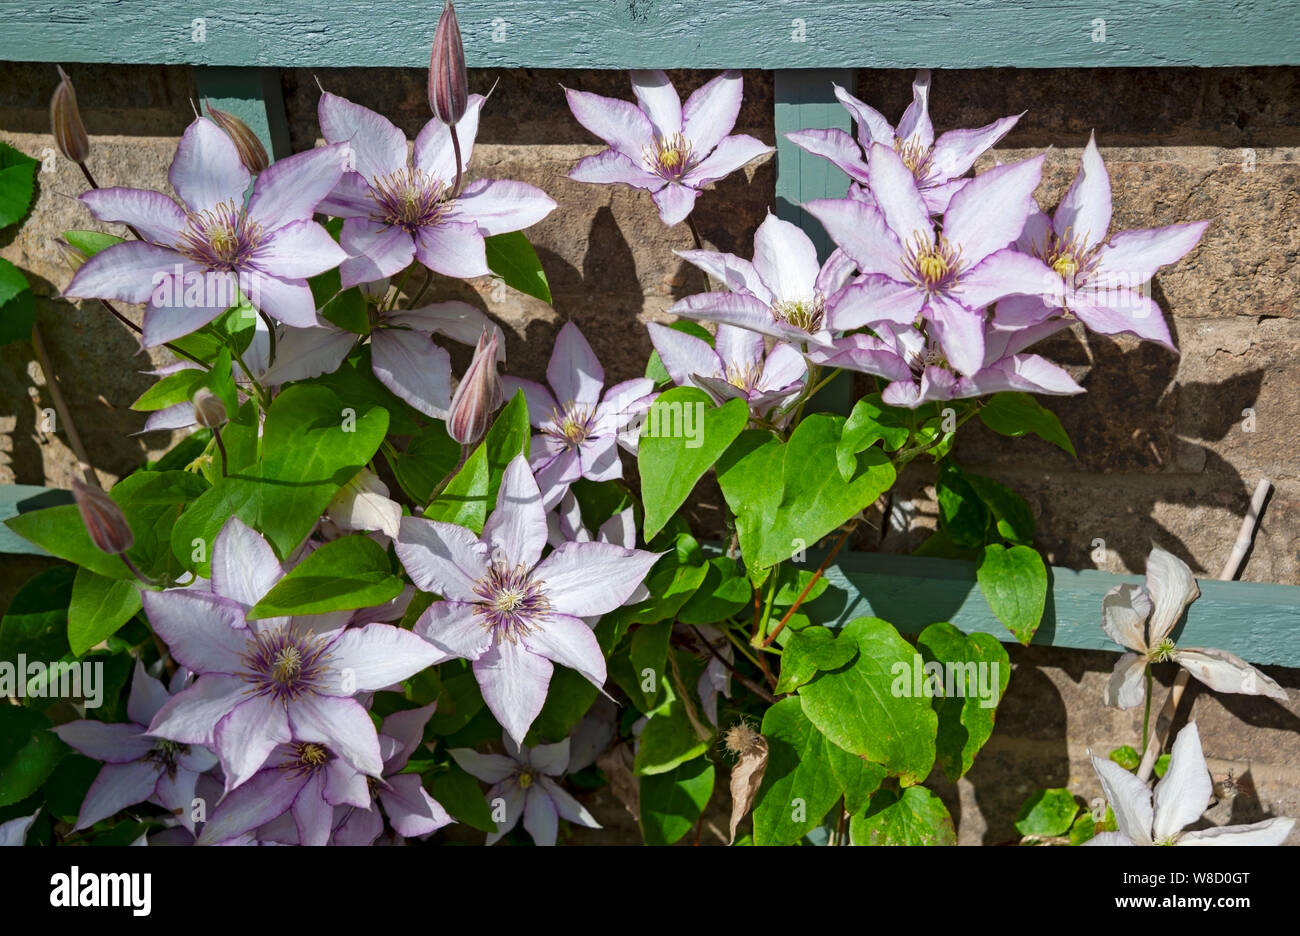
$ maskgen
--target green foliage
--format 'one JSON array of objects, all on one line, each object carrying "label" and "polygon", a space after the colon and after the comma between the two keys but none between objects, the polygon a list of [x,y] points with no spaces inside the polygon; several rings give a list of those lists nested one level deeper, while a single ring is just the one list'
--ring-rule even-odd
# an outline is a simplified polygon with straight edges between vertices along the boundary
[{"label": "green foliage", "polygon": [[978,583],[991,610],[1008,628],[1021,644],[1028,646],[1043,617],[1048,587],[1047,569],[1039,553],[1027,546],[1014,546],[1007,548],[994,544],[983,547],[983,556],[976,570]]},{"label": "green foliage", "polygon": [[552,299],[548,280],[534,249],[522,230],[486,237],[486,253],[489,269],[509,286],[550,305]]},{"label": "green foliage", "polygon": [[391,600],[402,592],[402,580],[395,573],[387,551],[366,535],[351,535],[323,544],[287,573],[247,614],[249,620],[286,615],[308,615],[376,606]]},{"label": "green foliage", "polygon": [[1042,406],[1028,393],[1007,391],[993,395],[979,411],[980,418],[986,427],[1002,435],[1018,437],[1031,432],[1056,445],[1072,455],[1076,455],[1073,445],[1056,415]]},{"label": "green foliage", "polygon": [[707,758],[697,757],[666,772],[642,777],[640,781],[640,816],[644,839],[647,845],[671,845],[683,838],[695,824],[712,795],[715,779],[715,768]]}]

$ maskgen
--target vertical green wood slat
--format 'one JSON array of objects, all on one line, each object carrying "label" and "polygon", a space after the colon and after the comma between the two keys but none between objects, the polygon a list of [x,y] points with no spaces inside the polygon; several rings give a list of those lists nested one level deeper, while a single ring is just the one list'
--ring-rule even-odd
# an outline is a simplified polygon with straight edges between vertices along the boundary
[{"label": "vertical green wood slat", "polygon": [[291,155],[287,120],[278,68],[253,67],[193,66],[193,75],[201,103],[206,100],[212,107],[231,113],[246,123],[260,139],[272,161]]},{"label": "vertical green wood slat", "polygon": [[[799,226],[810,237],[817,248],[819,258],[824,261],[835,248],[821,225],[800,206],[817,198],[840,197],[847,193],[849,182],[848,176],[827,160],[805,152],[787,139],[785,133],[802,129],[837,128],[851,132],[851,119],[847,111],[834,97],[832,83],[853,89],[855,73],[850,69],[814,69],[810,70],[777,70],[774,76],[775,123],[777,153],[776,216]],[[813,409],[847,415],[852,405],[853,376],[846,372],[817,394]]]}]

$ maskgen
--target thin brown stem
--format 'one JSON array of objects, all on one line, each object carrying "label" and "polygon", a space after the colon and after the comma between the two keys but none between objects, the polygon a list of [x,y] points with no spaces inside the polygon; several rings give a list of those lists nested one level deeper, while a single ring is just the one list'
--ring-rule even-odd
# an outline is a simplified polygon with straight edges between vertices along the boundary
[{"label": "thin brown stem", "polygon": [[707,641],[694,625],[688,625],[696,637],[712,656],[720,662],[729,670],[730,674],[740,682],[748,689],[770,704],[774,704],[778,701],[775,696],[762,686],[750,680],[740,672],[732,662],[725,659],[711,643]]},{"label": "thin brown stem", "polygon": [[97,488],[102,487],[90,461],[60,388],[38,324],[32,323],[32,346],[44,376],[58,418],[64,425],[69,446],[78,459],[80,468],[87,483]]},{"label": "thin brown stem", "polygon": [[220,427],[214,425],[212,432],[221,456],[221,473],[224,478],[228,475],[228,460],[227,451],[221,436]]},{"label": "thin brown stem", "polygon": [[761,645],[764,648],[768,647],[785,626],[800,606],[815,584],[820,579],[856,526],[856,518],[846,528],[795,601]]},{"label": "thin brown stem", "polygon": [[456,172],[453,189],[450,197],[454,198],[458,197],[461,191],[463,168],[463,163],[460,144],[456,127],[454,124],[449,126],[450,135],[453,146],[454,154],[456,162]]},{"label": "thin brown stem", "polygon": [[423,284],[413,300],[408,304],[408,308],[417,308],[420,301],[431,284],[432,276],[432,271],[426,269],[425,274],[425,278]]}]

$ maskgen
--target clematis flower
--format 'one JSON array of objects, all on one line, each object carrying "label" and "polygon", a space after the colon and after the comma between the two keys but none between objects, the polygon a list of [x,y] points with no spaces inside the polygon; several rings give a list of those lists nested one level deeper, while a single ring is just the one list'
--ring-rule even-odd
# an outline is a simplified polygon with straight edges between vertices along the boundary
[{"label": "clematis flower", "polygon": [[836,251],[823,266],[817,263],[815,246],[798,227],[769,214],[754,234],[754,261],[748,261],[734,255],[702,250],[674,251],[680,256],[726,286],[728,291],[713,291],[686,297],[669,309],[670,313],[686,318],[730,325],[800,345],[830,345],[834,307],[827,308],[828,299],[853,275],[853,264],[844,253]]},{"label": "clematis flower", "polygon": [[[554,512],[547,513],[547,542],[553,547],[557,548],[571,542],[592,542],[608,543],[628,549],[635,549],[637,541],[636,522],[633,508],[629,506],[606,520],[598,529],[594,537],[583,525],[580,506],[571,491],[567,491]],[[635,604],[648,599],[651,593],[644,584],[640,584],[632,592],[624,604]],[[584,618],[593,628],[599,617]]]},{"label": "clematis flower", "polygon": [[79,197],[100,221],[130,225],[146,239],[116,244],[95,255],[80,268],[64,292],[65,296],[146,303],[141,343],[150,348],[196,331],[235,304],[240,294],[261,311],[287,325],[306,328],[317,323],[316,306],[306,279],[339,265],[347,256],[313,217],[319,203],[337,184],[343,172],[346,146],[327,146],[282,159],[258,175],[246,206],[243,198],[251,180],[234,142],[211,120],[199,117],[185,130],[168,173],[181,205],[161,193],[127,188],[96,189]]},{"label": "clematis flower", "polygon": [[[343,288],[395,274],[409,265],[413,257],[430,270],[457,278],[489,275],[484,237],[528,228],[549,214],[557,204],[541,190],[522,182],[479,179],[456,192],[457,165],[449,128],[437,118],[429,120],[415,141],[413,159],[409,164],[405,134],[383,116],[326,91],[319,100],[318,113],[322,134],[331,144],[348,144],[354,157],[352,171],[346,172],[319,210],[345,219],[340,242],[348,256],[339,267]],[[456,125],[464,165],[470,162],[484,96],[470,94],[466,110]]]},{"label": "clematis flower", "polygon": [[435,650],[410,632],[381,622],[344,630],[352,611],[308,617],[246,620],[246,614],[285,574],[267,541],[236,518],[229,519],[213,543],[211,591],[185,587],[141,594],[149,620],[176,660],[200,678],[161,708],[154,717],[148,733],[177,742],[209,746],[219,754],[228,792],[249,779],[279,745],[311,742],[324,745],[365,775],[380,776],[382,760],[374,726],[354,695],[381,689],[405,679],[441,658]]},{"label": "clematis flower", "polygon": [[961,375],[972,376],[984,365],[984,308],[1011,294],[1041,294],[1053,275],[1042,261],[1009,248],[1036,207],[1032,196],[1041,176],[1043,156],[992,168],[971,180],[953,197],[943,218],[941,233],[937,232],[910,170],[895,151],[877,143],[872,145],[869,169],[874,206],[853,199],[815,200],[804,207],[825,226],[832,239],[856,262],[863,276],[845,289],[838,301],[836,324],[844,330],[886,322],[909,326],[921,317],[947,360]]},{"label": "clematis flower", "polygon": [[1120,831],[1100,833],[1084,844],[1097,846],[1138,845],[1220,846],[1227,845],[1279,845],[1286,839],[1295,823],[1295,819],[1278,817],[1247,825],[1214,828],[1183,833],[1183,828],[1199,819],[1210,804],[1213,787],[1203,754],[1196,722],[1191,720],[1180,732],[1173,746],[1168,770],[1154,788],[1154,810],[1152,792],[1145,783],[1113,761],[1092,756],[1092,761]]},{"label": "clematis flower", "polygon": [[555,846],[557,839],[559,817],[589,828],[602,828],[587,809],[560,786],[556,779],[565,773],[570,758],[570,742],[568,738],[558,743],[525,748],[515,742],[508,733],[502,739],[508,756],[480,753],[468,748],[453,748],[448,752],[466,772],[492,785],[487,794],[487,801],[495,808],[497,799],[504,803],[504,818],[497,821],[497,831],[487,836],[486,844],[490,846],[510,832],[522,817],[524,827],[537,846]]},{"label": "clematis flower", "polygon": [[1107,237],[1113,211],[1109,176],[1097,148],[1093,134],[1084,152],[1079,172],[1050,220],[1042,211],[1031,214],[1017,242],[1018,249],[1042,260],[1052,271],[1053,283],[1039,295],[1011,296],[999,302],[994,318],[1007,325],[1032,324],[1057,315],[1074,316],[1091,330],[1104,334],[1129,333],[1176,350],[1158,303],[1139,291],[1160,267],[1179,260],[1195,247],[1210,222],[1200,221],[1153,229],[1122,231]]},{"label": "clematis flower", "polygon": [[618,451],[619,434],[651,405],[654,386],[649,378],[636,378],[618,384],[604,391],[604,370],[578,327],[569,321],[560,329],[548,364],[547,377],[551,390],[534,381],[506,376],[501,379],[507,399],[522,389],[527,401],[531,425],[542,431],[531,440],[530,459],[548,511],[558,503],[571,484],[581,478],[600,481],[623,477]]},{"label": "clematis flower", "polygon": [[369,808],[346,806],[337,808],[334,823],[333,843],[337,845],[371,845],[383,831],[384,820],[377,806],[381,805],[394,831],[403,838],[415,838],[427,835],[455,821],[424,788],[419,774],[402,774],[412,754],[422,742],[425,725],[436,709],[435,703],[420,708],[395,712],[384,719],[379,737],[384,763],[382,780],[370,780],[371,803]]},{"label": "clematis flower", "polygon": [[669,226],[682,222],[690,213],[701,189],[775,149],[745,134],[730,135],[742,102],[742,77],[738,71],[727,71],[703,85],[683,104],[665,72],[657,71],[631,71],[632,85],[638,104],[565,88],[570,109],[580,124],[610,145],[608,150],[582,159],[568,175],[576,181],[603,184],[621,184],[651,192],[662,221]]},{"label": "clematis flower", "polygon": [[[109,724],[93,720],[72,721],[51,729],[66,743],[82,754],[105,763],[85,796],[74,829],[87,828],[133,804],[150,801],[174,813],[182,824],[193,833],[191,810],[197,777],[217,764],[217,758],[204,747],[149,737],[146,726],[173,695],[165,686],[146,672],[141,662],[137,659],[127,709],[129,723]],[[172,693],[183,689],[189,674],[179,669],[171,681]]]},{"label": "clematis flower", "polygon": [[652,341],[666,369],[678,386],[697,386],[705,390],[719,405],[733,398],[745,399],[753,413],[761,417],[775,407],[791,399],[803,389],[807,368],[806,362],[796,349],[787,344],[778,343],[768,353],[762,334],[726,324],[718,325],[713,345],[695,336],[655,323],[647,325]]},{"label": "clematis flower", "polygon": [[1114,586],[1102,601],[1102,628],[1109,637],[1130,651],[1120,657],[1105,690],[1105,704],[1125,709],[1134,707],[1144,699],[1144,674],[1149,663],[1173,660],[1214,691],[1267,696],[1286,702],[1287,692],[1272,679],[1235,655],[1223,650],[1199,648],[1177,648],[1170,635],[1187,606],[1201,594],[1189,567],[1175,556],[1155,547],[1148,556],[1145,587],[1128,584]]},{"label": "clematis flower", "polygon": [[572,668],[599,688],[607,678],[605,660],[591,627],[580,618],[602,615],[622,605],[644,579],[659,554],[602,543],[569,543],[540,558],[548,535],[541,493],[523,455],[512,460],[505,470],[495,510],[485,524],[481,540],[462,526],[405,516],[396,543],[397,554],[417,588],[442,596],[424,612],[413,629],[437,651],[438,661],[454,658],[470,659],[486,705],[511,737],[521,744],[544,702],[555,662]]},{"label": "clematis flower", "polygon": [[913,100],[895,128],[878,112],[835,84],[835,96],[854,118],[857,139],[839,128],[801,130],[786,134],[787,138],[806,151],[829,160],[847,174],[853,182],[852,196],[871,203],[870,181],[867,158],[874,143],[894,150],[914,177],[918,191],[928,211],[935,215],[944,214],[952,197],[970,180],[962,178],[981,154],[1000,140],[1014,127],[1020,115],[1005,117],[980,128],[948,131],[936,139],[928,113],[929,70],[919,70],[913,83]]},{"label": "clematis flower", "polygon": [[[226,794],[214,809],[197,837],[196,845],[271,843],[319,846],[327,844],[333,830],[335,808],[349,806],[364,809],[370,807],[370,794],[366,776],[356,770],[347,758],[338,756],[329,746],[315,741],[295,741],[278,745],[268,753],[264,764],[248,780]],[[253,833],[253,838],[239,841]]]}]

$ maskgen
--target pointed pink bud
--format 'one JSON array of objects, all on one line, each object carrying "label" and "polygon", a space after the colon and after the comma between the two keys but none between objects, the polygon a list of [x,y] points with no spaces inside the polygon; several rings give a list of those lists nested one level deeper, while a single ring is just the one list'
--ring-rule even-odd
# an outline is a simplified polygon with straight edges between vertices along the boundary
[{"label": "pointed pink bud", "polygon": [[265,148],[260,140],[247,124],[231,113],[213,108],[205,99],[209,116],[234,142],[241,161],[247,170],[255,175],[265,171],[269,165],[269,158]]},{"label": "pointed pink bud", "polygon": [[454,126],[464,115],[468,102],[468,84],[463,47],[453,4],[448,0],[441,15],[436,31],[432,50],[428,82],[428,94],[430,106],[436,119],[448,126]]},{"label": "pointed pink bud", "polygon": [[225,424],[228,420],[227,408],[222,400],[208,388],[202,386],[194,395],[192,399],[196,422],[204,428],[213,429]]},{"label": "pointed pink bud", "polygon": [[446,427],[451,438],[462,445],[473,445],[486,433],[492,413],[504,402],[504,393],[496,365],[500,331],[493,327],[490,337],[486,327],[479,339],[474,356],[452,399]]},{"label": "pointed pink bud", "polygon": [[78,164],[84,163],[89,154],[89,140],[77,106],[75,91],[69,77],[60,66],[56,66],[61,80],[51,99],[50,108],[51,127],[56,144],[62,155]]},{"label": "pointed pink bud", "polygon": [[86,529],[94,545],[103,552],[110,554],[125,553],[134,543],[133,533],[121,509],[105,491],[86,484],[78,479],[72,479],[72,492]]}]

